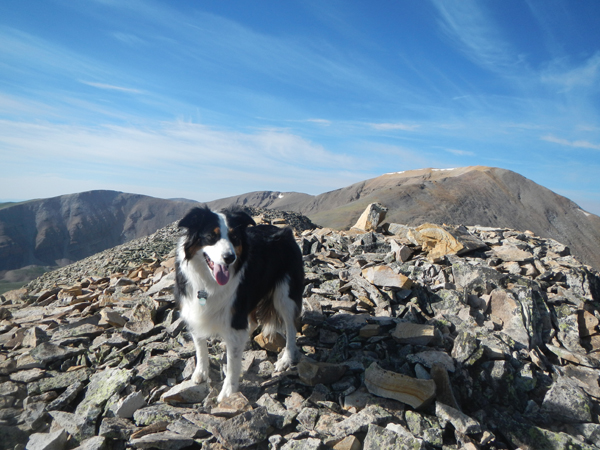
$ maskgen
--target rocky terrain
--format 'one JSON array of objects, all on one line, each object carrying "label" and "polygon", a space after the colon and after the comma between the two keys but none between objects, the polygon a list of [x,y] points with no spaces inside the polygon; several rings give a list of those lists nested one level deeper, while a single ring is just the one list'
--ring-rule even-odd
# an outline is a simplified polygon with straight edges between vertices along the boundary
[{"label": "rocky terrain", "polygon": [[296,339],[304,355],[295,369],[282,373],[273,373],[279,344],[256,334],[244,354],[244,372],[240,393],[217,405],[215,399],[223,379],[224,349],[218,339],[210,342],[211,382],[195,386],[188,381],[194,368],[194,347],[175,309],[173,294],[173,249],[179,232],[174,225],[45,275],[19,290],[0,296],[0,447],[8,449],[113,449],[136,448],[181,449],[408,449],[600,449],[600,331],[600,275],[576,260],[564,244],[528,232],[499,227],[440,226],[422,222],[418,227],[380,221],[386,208],[372,207],[355,228],[344,232],[314,227],[299,216],[267,210],[265,221],[293,225],[304,256],[306,279],[302,324]]}]

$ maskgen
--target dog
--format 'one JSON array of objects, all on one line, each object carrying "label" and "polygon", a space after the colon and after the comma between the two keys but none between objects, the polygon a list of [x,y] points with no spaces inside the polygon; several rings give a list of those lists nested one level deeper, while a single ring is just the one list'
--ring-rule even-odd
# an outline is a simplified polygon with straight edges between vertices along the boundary
[{"label": "dog", "polygon": [[226,343],[227,363],[226,376],[218,398],[218,402],[238,391],[243,351],[251,333],[261,324],[263,335],[272,336],[279,330],[286,334],[286,345],[275,365],[276,373],[290,368],[296,361],[299,355],[296,343],[296,322],[300,316],[304,283],[304,271],[301,251],[295,240],[291,228],[280,228],[269,225],[257,225],[251,217],[238,207],[216,212],[205,206],[191,209],[177,225],[185,231],[178,243],[175,265],[176,269],[175,296],[179,303],[182,317],[192,335],[196,353],[196,366],[191,379],[196,385],[209,378],[209,362],[207,338],[218,337]]}]

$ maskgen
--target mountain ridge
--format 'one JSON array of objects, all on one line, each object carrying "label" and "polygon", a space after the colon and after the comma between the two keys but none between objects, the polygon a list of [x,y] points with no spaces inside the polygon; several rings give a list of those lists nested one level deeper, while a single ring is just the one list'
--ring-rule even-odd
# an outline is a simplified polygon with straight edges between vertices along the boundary
[{"label": "mountain ridge", "polygon": [[[569,246],[582,262],[600,270],[600,217],[584,211],[572,201],[551,191],[512,171],[484,166],[471,166],[453,169],[423,169],[389,173],[318,195],[295,192],[257,191],[207,202],[208,206],[214,209],[235,205],[297,212],[306,216],[318,225],[336,229],[349,229],[369,203],[380,202],[388,208],[386,220],[411,226],[426,222],[442,224],[493,226],[529,230],[540,236],[554,239]],[[180,219],[195,203],[186,199],[169,200],[105,190],[27,201],[0,209],[0,280],[6,272],[28,266],[61,266],[138,237],[145,236]]]},{"label": "mountain ridge", "polygon": [[106,249],[149,234],[181,217],[190,207],[190,203],[158,199],[137,194],[129,194],[116,191],[98,190],[49,198],[21,203],[0,210],[0,270],[9,270],[31,265],[61,266]]},{"label": "mountain ridge", "polygon": [[[290,193],[266,192],[284,196],[272,200],[268,208],[280,209],[280,202],[288,196],[286,207],[290,210],[303,214],[319,225],[336,229],[349,229],[369,203],[380,202],[388,208],[386,221],[410,225],[417,225],[424,222],[504,227],[530,230],[538,235],[554,239],[571,247],[583,262],[600,269],[600,217],[587,212],[570,200],[512,171],[484,166],[471,166],[454,169],[425,169],[389,173],[339,189],[310,197]],[[260,193],[251,193],[207,203],[212,207],[224,207],[236,204],[254,206],[252,199],[261,197]]]}]

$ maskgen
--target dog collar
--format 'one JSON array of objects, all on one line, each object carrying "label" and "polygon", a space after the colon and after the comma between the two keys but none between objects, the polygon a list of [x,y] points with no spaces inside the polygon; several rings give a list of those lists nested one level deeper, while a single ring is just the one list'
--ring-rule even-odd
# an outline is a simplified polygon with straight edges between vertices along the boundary
[{"label": "dog collar", "polygon": [[207,300],[208,294],[206,291],[200,290],[199,290],[197,294],[197,297],[201,306],[205,306]]}]

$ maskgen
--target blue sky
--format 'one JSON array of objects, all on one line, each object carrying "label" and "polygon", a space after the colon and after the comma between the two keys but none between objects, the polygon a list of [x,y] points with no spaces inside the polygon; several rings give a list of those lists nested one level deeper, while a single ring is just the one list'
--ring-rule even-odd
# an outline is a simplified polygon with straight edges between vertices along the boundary
[{"label": "blue sky", "polygon": [[600,15],[600,2],[594,0],[480,1],[275,1],[3,0],[0,4],[0,200],[23,200],[98,189],[110,189],[167,198],[188,198],[203,201],[259,190],[295,191],[318,194],[386,173],[427,167],[442,168],[482,165],[511,169],[572,200],[591,213],[600,214]]}]

